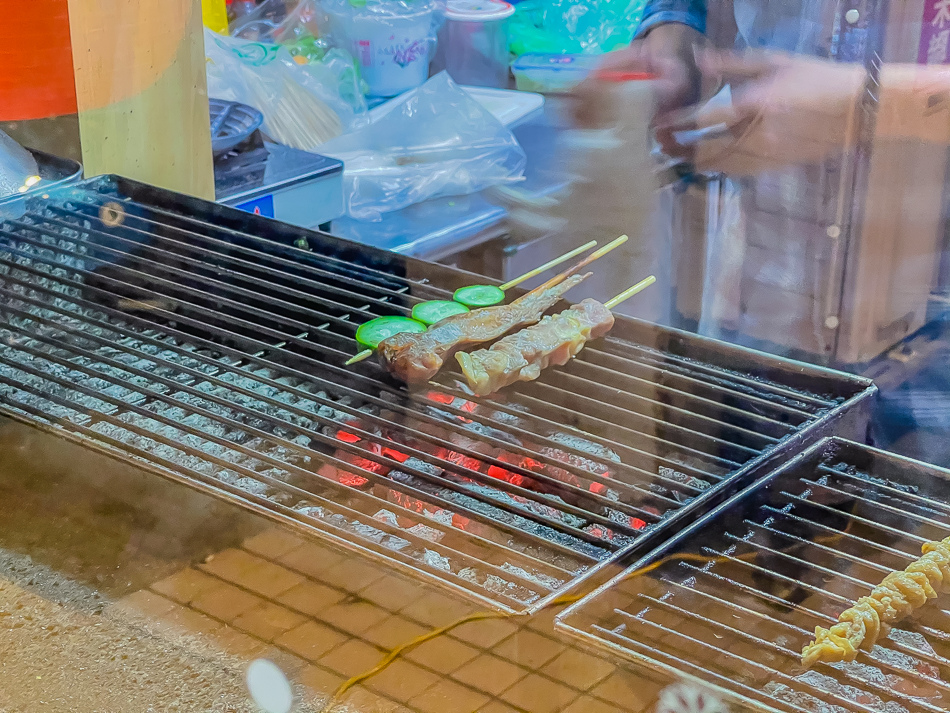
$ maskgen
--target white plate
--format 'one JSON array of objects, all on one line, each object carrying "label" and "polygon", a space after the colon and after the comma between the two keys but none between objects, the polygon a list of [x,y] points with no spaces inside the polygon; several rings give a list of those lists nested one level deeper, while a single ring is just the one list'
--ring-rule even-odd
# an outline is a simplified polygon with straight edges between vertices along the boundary
[{"label": "white plate", "polygon": [[481,87],[463,86],[462,88],[466,91],[487,110],[504,125],[510,126],[540,108],[544,105],[544,98],[541,94],[519,91]]},{"label": "white plate", "polygon": [[[470,86],[461,86],[465,91],[505,126],[511,126],[543,106],[545,102],[544,97],[540,94],[522,91]],[[371,121],[377,121],[383,115],[392,110],[399,96],[375,106],[370,112]]]}]

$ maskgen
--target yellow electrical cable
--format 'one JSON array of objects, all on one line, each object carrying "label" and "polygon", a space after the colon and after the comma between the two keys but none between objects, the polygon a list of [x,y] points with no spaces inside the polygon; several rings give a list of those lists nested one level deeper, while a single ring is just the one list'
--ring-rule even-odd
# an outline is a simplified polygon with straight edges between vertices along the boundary
[{"label": "yellow electrical cable", "polygon": [[[319,713],[329,713],[344,694],[351,688],[383,671],[403,654],[428,641],[443,635],[464,624],[484,620],[518,618],[527,617],[554,607],[577,603],[587,594],[563,595],[554,599],[536,612],[512,612],[484,611],[471,614],[424,634],[394,648],[374,667],[343,682],[331,696],[321,709]],[[690,553],[671,554],[650,564],[627,573],[616,584],[622,583],[653,571],[671,561],[696,561],[704,563],[721,562],[737,559],[753,558],[758,554],[753,551],[732,558],[721,556],[712,557]],[[838,539],[849,531],[854,521],[850,521],[842,533],[814,540],[816,544]],[[787,549],[799,546],[803,543],[797,543]]]},{"label": "yellow electrical cable", "polygon": [[[374,667],[343,682],[323,706],[320,713],[328,713],[344,694],[351,688],[383,671],[403,654],[423,643],[443,635],[464,624],[477,621],[526,617],[554,607],[575,603],[581,600],[585,595],[577,594],[558,597],[536,612],[479,612],[468,615],[413,639],[393,649]],[[644,567],[628,573],[621,581],[625,581],[652,571],[669,561],[678,559],[686,561],[695,560],[706,562],[722,559],[686,553],[668,556]]]}]

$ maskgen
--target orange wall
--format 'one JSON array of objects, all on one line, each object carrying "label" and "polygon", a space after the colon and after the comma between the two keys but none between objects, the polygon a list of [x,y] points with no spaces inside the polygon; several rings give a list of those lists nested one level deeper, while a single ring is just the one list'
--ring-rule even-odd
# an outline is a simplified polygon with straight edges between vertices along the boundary
[{"label": "orange wall", "polygon": [[75,113],[77,108],[67,8],[67,0],[7,0],[0,4],[4,16],[0,26],[0,121],[26,120]]}]

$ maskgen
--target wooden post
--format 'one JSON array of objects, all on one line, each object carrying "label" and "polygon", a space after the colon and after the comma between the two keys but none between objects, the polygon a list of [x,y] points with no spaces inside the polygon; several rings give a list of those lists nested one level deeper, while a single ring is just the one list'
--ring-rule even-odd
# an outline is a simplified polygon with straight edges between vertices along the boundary
[{"label": "wooden post", "polygon": [[68,0],[70,27],[84,168],[87,176],[116,173],[165,188],[213,200],[214,187],[203,39],[201,0]]}]

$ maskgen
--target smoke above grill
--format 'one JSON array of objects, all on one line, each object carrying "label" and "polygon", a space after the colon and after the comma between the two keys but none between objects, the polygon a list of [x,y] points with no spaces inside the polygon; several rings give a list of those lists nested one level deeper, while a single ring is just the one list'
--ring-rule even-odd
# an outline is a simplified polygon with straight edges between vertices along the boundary
[{"label": "smoke above grill", "polygon": [[[493,399],[474,399],[451,371],[423,390],[410,393],[371,361],[345,369],[357,325],[382,314],[406,314],[420,300],[445,298],[467,278],[461,272],[400,258],[118,179],[104,178],[27,203],[24,215],[0,221],[0,411],[175,478],[397,567],[430,577],[459,592],[515,612],[538,607],[616,560],[655,544],[788,452],[834,428],[851,434],[863,428],[872,387],[866,381],[780,360],[645,324],[620,320],[614,333],[566,367]],[[104,203],[123,208],[121,219],[99,217]]]}]

